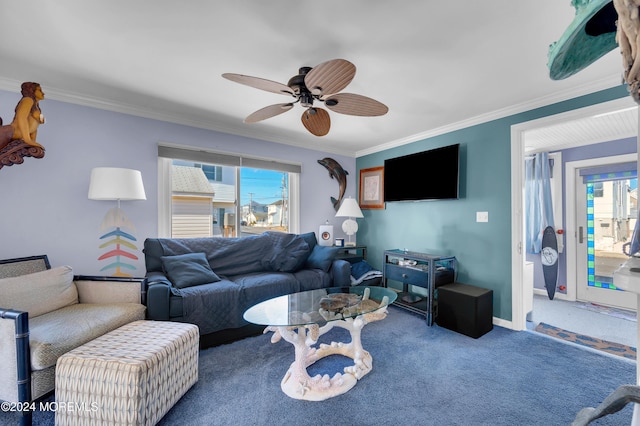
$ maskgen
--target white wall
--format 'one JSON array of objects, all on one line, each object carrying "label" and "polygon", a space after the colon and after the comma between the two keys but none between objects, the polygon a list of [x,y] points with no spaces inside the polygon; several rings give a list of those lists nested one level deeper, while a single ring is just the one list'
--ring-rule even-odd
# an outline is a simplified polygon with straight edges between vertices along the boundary
[{"label": "white wall", "polygon": [[[327,219],[333,223],[339,237],[341,220],[334,218],[335,213],[329,197],[338,195],[338,185],[316,161],[327,156],[334,158],[349,172],[346,196],[356,196],[355,158],[348,157],[147,119],[45,99],[40,104],[47,122],[39,127],[38,140],[47,150],[43,159],[26,158],[23,164],[3,167],[0,171],[0,259],[47,254],[53,266],[67,264],[73,266],[75,274],[102,275],[100,268],[105,265],[96,259],[105,251],[99,248],[100,225],[105,214],[116,202],[87,200],[90,170],[94,167],[120,167],[137,169],[142,172],[147,197],[146,201],[123,202],[121,207],[136,227],[137,244],[141,248],[145,238],[156,236],[158,227],[157,190],[157,143],[162,142],[279,159],[302,164],[301,186],[301,232],[314,231]],[[5,124],[11,122],[20,94],[0,91],[0,114]],[[135,271],[134,276],[144,276],[143,255],[140,251]]]}]

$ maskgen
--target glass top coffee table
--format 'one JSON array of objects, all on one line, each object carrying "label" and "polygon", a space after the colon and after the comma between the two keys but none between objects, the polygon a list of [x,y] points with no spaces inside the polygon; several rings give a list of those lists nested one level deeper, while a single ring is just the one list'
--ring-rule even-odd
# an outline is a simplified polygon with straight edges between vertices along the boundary
[{"label": "glass top coffee table", "polygon": [[[244,319],[254,324],[267,326],[265,332],[273,332],[272,344],[282,339],[295,346],[295,359],[282,380],[281,385],[283,392],[292,398],[313,401],[321,401],[344,393],[356,385],[357,381],[372,370],[372,357],[361,345],[361,330],[367,323],[384,319],[387,313],[387,306],[395,301],[397,292],[383,287],[346,287],[344,288],[329,288],[307,291],[273,298],[255,305],[244,312]],[[344,373],[336,373],[332,378],[327,375],[310,377],[307,372],[307,367],[327,356],[336,354],[352,358],[355,364],[344,368]],[[319,337],[334,327],[338,327],[348,330],[351,336],[351,342],[334,342],[314,347]]]}]

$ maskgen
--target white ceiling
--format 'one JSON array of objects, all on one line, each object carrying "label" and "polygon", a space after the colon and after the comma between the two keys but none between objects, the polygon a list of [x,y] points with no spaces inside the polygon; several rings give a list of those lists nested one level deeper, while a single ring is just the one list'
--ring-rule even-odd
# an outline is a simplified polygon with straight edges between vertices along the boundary
[{"label": "white ceiling", "polygon": [[579,111],[572,115],[578,116],[580,118],[569,118],[565,120],[549,119],[553,124],[544,124],[540,127],[534,127],[523,132],[524,152],[529,153],[558,150],[633,137],[638,137],[638,106],[629,97],[622,102],[614,102],[619,105],[603,113],[599,107],[600,112],[592,113]]},{"label": "white ceiling", "polygon": [[[576,14],[569,1],[545,0],[430,1],[334,0],[313,1],[277,0],[241,0],[229,1],[113,0],[97,2],[82,0],[0,0],[0,89],[18,92],[22,81],[36,81],[42,85],[46,98],[41,105],[46,115],[46,99],[59,100],[346,155],[362,155],[620,84],[621,64],[618,48],[566,81],[551,81],[546,68],[548,45],[559,39]],[[265,106],[288,101],[286,97],[231,82],[220,76],[226,72],[245,74],[284,83],[303,66],[313,66],[334,58],[344,58],[357,65],[356,77],[344,91],[378,99],[389,107],[389,113],[380,117],[356,117],[330,112],[332,127],[327,137],[309,135],[300,122],[303,107],[297,106],[283,114],[255,124],[243,124],[244,117]]]}]

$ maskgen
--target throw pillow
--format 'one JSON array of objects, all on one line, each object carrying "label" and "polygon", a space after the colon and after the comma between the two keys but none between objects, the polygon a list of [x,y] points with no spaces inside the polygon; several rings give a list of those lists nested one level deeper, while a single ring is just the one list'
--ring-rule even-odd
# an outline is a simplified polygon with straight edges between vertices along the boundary
[{"label": "throw pillow", "polygon": [[182,288],[216,282],[221,280],[212,270],[204,253],[188,253],[186,254],[171,256],[162,256],[161,260],[165,274],[176,288]]},{"label": "throw pillow", "polygon": [[311,250],[316,246],[317,242],[317,241],[316,235],[314,231],[303,234],[298,235],[305,240],[309,246],[310,250]]},{"label": "throw pillow", "polygon": [[307,242],[298,235],[274,232],[267,232],[262,235],[270,239],[270,247],[264,251],[264,256],[262,260],[262,265],[264,269],[268,271],[287,272],[294,272],[302,268],[311,251]]},{"label": "throw pillow", "polygon": [[29,312],[29,319],[64,307],[78,303],[78,296],[77,289],[73,281],[73,269],[69,266],[63,266],[39,272],[8,278],[0,279],[0,307]]},{"label": "throw pillow", "polygon": [[328,272],[337,253],[338,253],[339,249],[338,247],[316,245],[313,249],[306,262],[306,267],[313,269],[321,269],[325,272]]}]

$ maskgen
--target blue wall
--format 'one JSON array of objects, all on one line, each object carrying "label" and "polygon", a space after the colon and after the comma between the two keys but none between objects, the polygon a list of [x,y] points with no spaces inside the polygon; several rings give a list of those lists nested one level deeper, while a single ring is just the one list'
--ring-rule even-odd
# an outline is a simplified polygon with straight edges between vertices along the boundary
[{"label": "blue wall", "polygon": [[[507,320],[512,320],[511,239],[511,167],[510,162],[511,126],[516,124],[623,97],[629,95],[624,86],[614,88],[463,129],[357,158],[357,170],[383,165],[385,159],[457,143],[461,143],[460,200],[388,203],[385,210],[364,210],[364,219],[359,219],[358,243],[368,245],[368,261],[378,269],[382,266],[383,250],[395,248],[404,248],[414,251],[456,256],[459,266],[458,281],[494,290],[494,316]],[[489,223],[476,223],[476,211],[489,211]],[[415,185],[429,184],[429,182],[408,182]]]}]

